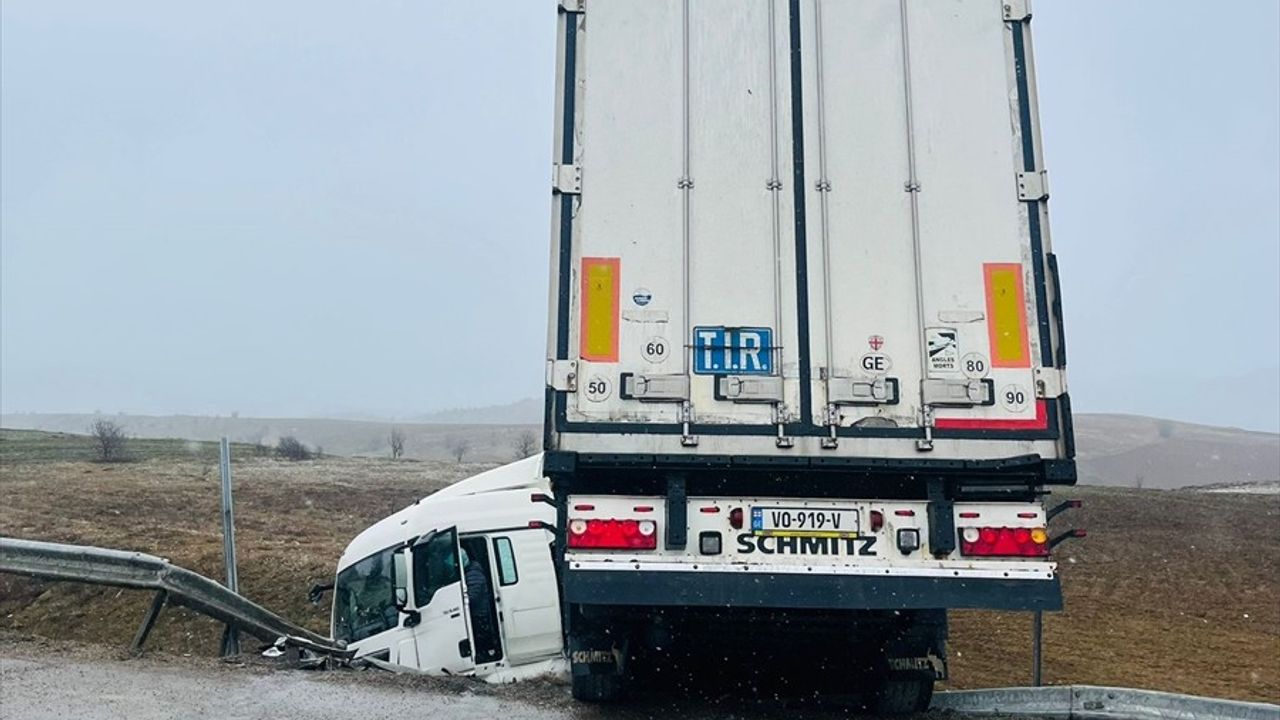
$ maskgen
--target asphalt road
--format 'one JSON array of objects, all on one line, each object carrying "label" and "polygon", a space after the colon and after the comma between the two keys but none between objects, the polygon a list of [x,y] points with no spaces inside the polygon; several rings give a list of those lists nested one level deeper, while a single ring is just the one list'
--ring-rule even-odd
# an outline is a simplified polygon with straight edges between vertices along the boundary
[{"label": "asphalt road", "polygon": [[4,720],[113,720],[126,717],[132,720],[205,719],[222,720],[394,718],[429,718],[433,720],[561,720],[638,720],[652,718],[689,718],[693,720],[758,720],[848,717],[846,710],[778,702],[742,702],[734,698],[667,698],[605,707],[575,704],[563,682],[548,680],[495,688],[470,679],[395,676],[377,671],[305,671],[264,666],[257,661],[230,663],[201,658],[150,656],[131,659],[111,648],[22,641],[0,645],[0,717]]}]

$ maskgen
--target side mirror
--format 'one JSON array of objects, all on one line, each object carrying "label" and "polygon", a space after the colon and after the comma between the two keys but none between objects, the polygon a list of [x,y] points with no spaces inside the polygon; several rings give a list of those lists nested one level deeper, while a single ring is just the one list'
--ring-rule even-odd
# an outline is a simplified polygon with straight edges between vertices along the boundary
[{"label": "side mirror", "polygon": [[407,588],[403,587],[396,587],[394,591],[394,603],[399,613],[405,616],[403,623],[404,627],[412,628],[421,623],[421,613],[417,610],[408,607],[408,595]]},{"label": "side mirror", "polygon": [[307,596],[309,601],[313,604],[318,605],[322,603],[325,594],[334,588],[334,583],[317,583],[312,586],[309,591]]}]

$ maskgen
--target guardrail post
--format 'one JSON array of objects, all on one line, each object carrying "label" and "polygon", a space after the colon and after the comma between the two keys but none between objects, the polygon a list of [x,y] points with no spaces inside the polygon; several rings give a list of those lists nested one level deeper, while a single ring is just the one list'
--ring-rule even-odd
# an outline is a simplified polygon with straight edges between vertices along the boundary
[{"label": "guardrail post", "polygon": [[168,598],[168,592],[160,589],[155,595],[152,602],[137,631],[131,645],[131,652],[135,654],[140,653],[145,642],[156,622]]},{"label": "guardrail post", "polygon": [[1042,687],[1042,644],[1043,622],[1043,611],[1037,609],[1033,615],[1032,661],[1033,686],[1038,687]]},{"label": "guardrail post", "polygon": [[[226,587],[232,592],[238,594],[238,578],[235,545],[235,534],[232,496],[230,447],[228,438],[224,436],[220,441],[221,512],[222,519],[224,546],[224,559],[227,576]],[[228,624],[224,632],[221,645],[221,655],[225,657],[239,653],[238,634],[234,626]]]}]

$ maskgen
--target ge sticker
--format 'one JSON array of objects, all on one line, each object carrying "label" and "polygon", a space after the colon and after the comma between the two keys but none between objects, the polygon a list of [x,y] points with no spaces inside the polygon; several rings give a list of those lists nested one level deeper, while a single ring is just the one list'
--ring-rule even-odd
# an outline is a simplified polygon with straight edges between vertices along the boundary
[{"label": "ge sticker", "polygon": [[863,371],[875,375],[887,374],[892,367],[892,361],[890,357],[884,354],[874,352],[863,355],[860,359],[859,364]]},{"label": "ge sticker", "polygon": [[600,375],[595,375],[588,380],[585,387],[585,395],[588,400],[594,402],[602,402],[608,399],[611,393],[611,387],[608,379]]}]

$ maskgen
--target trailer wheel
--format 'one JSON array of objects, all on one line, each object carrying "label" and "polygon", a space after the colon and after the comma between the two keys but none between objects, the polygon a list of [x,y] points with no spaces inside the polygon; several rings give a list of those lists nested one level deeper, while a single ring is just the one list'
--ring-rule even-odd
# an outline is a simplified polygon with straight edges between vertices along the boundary
[{"label": "trailer wheel", "polygon": [[573,698],[579,701],[593,703],[604,703],[613,702],[621,698],[624,686],[623,678],[617,675],[609,674],[574,674],[571,681]]},{"label": "trailer wheel", "polygon": [[891,675],[883,680],[874,693],[872,707],[876,713],[887,715],[902,715],[925,712],[930,707],[934,686],[934,678],[923,675]]}]

